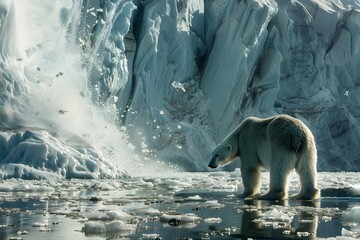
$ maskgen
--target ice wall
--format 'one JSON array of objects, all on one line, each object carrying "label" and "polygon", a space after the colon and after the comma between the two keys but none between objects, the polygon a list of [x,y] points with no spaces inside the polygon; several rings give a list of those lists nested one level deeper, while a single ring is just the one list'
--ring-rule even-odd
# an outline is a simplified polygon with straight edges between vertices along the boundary
[{"label": "ice wall", "polygon": [[[359,126],[357,105],[359,101],[357,90],[359,71],[356,67],[359,60],[359,3],[355,1],[227,1],[213,0],[209,1],[149,1],[140,7],[136,17],[139,26],[136,30],[137,49],[133,75],[133,94],[129,106],[135,114],[128,116],[124,123],[131,126],[129,130],[133,139],[138,139],[135,135],[139,131],[149,146],[158,156],[167,158],[176,155],[177,162],[184,159],[184,165],[195,165],[195,169],[205,169],[212,147],[231,131],[243,118],[250,115],[267,116],[279,113],[286,113],[304,120],[314,132],[318,145],[320,170],[335,170],[358,171],[360,166],[357,147],[359,140]],[[196,82],[190,88],[198,94],[201,102],[210,104],[201,105],[201,109],[186,110],[193,104],[183,101],[182,92],[177,92],[169,85],[173,80],[182,83]],[[178,121],[189,129],[177,130],[175,125]],[[170,136],[169,131],[176,131],[177,135]],[[175,144],[182,147],[173,152]],[[179,141],[184,135],[187,134],[184,141]],[[194,115],[199,121],[192,122]],[[171,150],[170,155],[161,155]],[[179,104],[187,109],[178,108]]]},{"label": "ice wall", "polygon": [[212,121],[220,136],[224,136],[247,115],[266,116],[277,113],[286,113],[304,120],[314,132],[318,146],[320,170],[335,170],[358,171],[360,166],[357,147],[359,142],[359,122],[358,99],[359,72],[358,68],[360,43],[359,34],[360,26],[359,3],[355,1],[271,1],[263,3],[258,1],[229,2],[224,19],[217,30],[201,80],[201,85],[205,92],[211,99],[210,109]]},{"label": "ice wall", "polygon": [[2,165],[1,177],[35,178],[45,171],[60,177],[115,177],[129,169],[137,169],[137,164],[148,166],[160,161],[170,164],[177,164],[188,170],[206,170],[211,151],[243,118],[252,115],[264,117],[279,113],[286,113],[302,119],[314,132],[319,150],[319,170],[334,171],[360,171],[359,144],[359,65],[360,4],[356,1],[337,1],[307,0],[303,1],[267,0],[228,1],[220,0],[148,0],[80,1],[0,0],[0,118],[0,161]]}]

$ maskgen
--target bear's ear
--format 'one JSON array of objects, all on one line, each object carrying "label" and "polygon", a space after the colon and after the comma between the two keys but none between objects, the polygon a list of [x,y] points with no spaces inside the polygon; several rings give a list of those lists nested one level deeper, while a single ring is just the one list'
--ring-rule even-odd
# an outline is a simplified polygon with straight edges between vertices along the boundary
[{"label": "bear's ear", "polygon": [[232,145],[228,145],[227,148],[228,151],[231,151],[232,149]]}]

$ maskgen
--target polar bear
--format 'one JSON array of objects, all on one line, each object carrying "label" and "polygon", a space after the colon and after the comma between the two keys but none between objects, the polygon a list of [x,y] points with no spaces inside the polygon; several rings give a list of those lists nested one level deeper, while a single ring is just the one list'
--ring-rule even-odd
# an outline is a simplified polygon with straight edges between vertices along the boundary
[{"label": "polar bear", "polygon": [[264,168],[270,172],[270,188],[268,193],[260,197],[260,199],[276,200],[277,199],[287,199],[287,177],[290,171],[295,169],[300,177],[301,189],[299,193],[293,197],[297,199],[316,199],[320,197],[320,191],[317,187],[317,151],[313,135],[308,127],[300,120],[287,115],[277,115],[272,117],[263,119],[255,117],[246,118],[237,128],[224,139],[212,153],[212,158],[208,166],[211,168],[222,166],[233,161],[236,157],[240,157],[241,165],[241,172],[244,188],[243,198],[258,198],[260,191],[260,176],[261,168]]}]

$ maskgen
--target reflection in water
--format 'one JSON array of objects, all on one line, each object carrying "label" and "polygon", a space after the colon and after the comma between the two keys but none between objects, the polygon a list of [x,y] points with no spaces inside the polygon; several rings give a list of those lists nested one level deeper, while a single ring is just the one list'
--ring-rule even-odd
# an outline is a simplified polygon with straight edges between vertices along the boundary
[{"label": "reflection in water", "polygon": [[316,235],[319,217],[315,209],[320,207],[320,201],[307,201],[299,202],[301,206],[295,207],[288,206],[288,201],[272,201],[250,200],[244,200],[244,205],[242,213],[242,217],[240,234],[233,234],[232,237],[247,239],[247,238],[266,239],[292,239],[296,238],[307,239],[316,239]]},{"label": "reflection in water", "polygon": [[[82,223],[74,221],[69,221],[69,217],[73,216],[72,212],[78,212],[80,209],[89,210],[96,208],[96,203],[88,201],[77,202],[67,199],[66,201],[56,200],[49,200],[47,196],[26,195],[26,194],[19,195],[14,194],[10,197],[0,197],[0,239],[35,239],[39,240],[44,239],[52,239],[57,236],[59,236],[70,239],[74,239],[84,235],[80,231]],[[64,229],[79,229],[79,232],[71,231],[64,231]]]}]

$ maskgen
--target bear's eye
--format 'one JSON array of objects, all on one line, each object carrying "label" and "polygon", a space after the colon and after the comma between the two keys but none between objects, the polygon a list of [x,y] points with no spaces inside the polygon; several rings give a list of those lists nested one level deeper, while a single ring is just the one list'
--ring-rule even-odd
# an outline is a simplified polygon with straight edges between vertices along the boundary
[{"label": "bear's eye", "polygon": [[219,157],[219,154],[216,154],[213,156],[218,157]]}]

